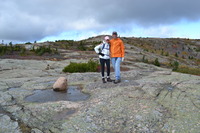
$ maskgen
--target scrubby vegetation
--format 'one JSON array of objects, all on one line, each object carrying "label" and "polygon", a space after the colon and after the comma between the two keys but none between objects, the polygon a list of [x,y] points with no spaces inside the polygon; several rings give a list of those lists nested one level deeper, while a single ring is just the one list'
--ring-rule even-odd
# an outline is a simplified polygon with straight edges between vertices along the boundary
[{"label": "scrubby vegetation", "polygon": [[181,66],[179,67],[175,70],[173,70],[177,72],[189,74],[196,75],[200,76],[200,69],[198,68],[193,68],[186,66]]},{"label": "scrubby vegetation", "polygon": [[33,51],[38,55],[40,56],[46,53],[53,54],[58,54],[56,53],[57,51],[53,49],[49,46],[48,47],[42,46],[41,46],[35,50],[34,46],[32,50]]},{"label": "scrubby vegetation", "polygon": [[41,46],[37,48],[36,49],[34,45],[33,48],[31,50],[27,50],[24,45],[14,45],[11,43],[8,44],[10,45],[1,45],[0,48],[0,56],[7,54],[11,54],[11,55],[13,54],[22,56],[31,55],[36,55],[34,54],[41,56],[46,53],[51,54],[58,54],[57,48],[51,48],[50,45],[48,47],[42,46]]},{"label": "scrubby vegetation", "polygon": [[58,48],[60,48],[69,50],[73,50],[88,51],[93,51],[95,46],[101,43],[101,41],[94,41],[88,42],[83,40],[81,41],[65,40],[56,40],[54,44],[52,44]]},{"label": "scrubby vegetation", "polygon": [[146,52],[150,52],[158,55],[165,56],[175,56],[176,58],[180,58],[184,57],[184,59],[186,59],[192,56],[194,57],[192,58],[196,58],[198,54],[194,52],[199,52],[200,50],[200,48],[198,42],[199,40],[179,38],[123,38],[123,40],[124,42],[135,46],[141,48]]},{"label": "scrubby vegetation", "polygon": [[195,68],[183,65],[179,65],[181,64],[177,61],[174,61],[169,63],[165,62],[167,63],[162,63],[162,65],[159,61],[157,57],[154,61],[148,61],[148,60],[145,55],[144,57],[143,55],[142,62],[155,65],[155,66],[159,66],[160,68],[160,66],[170,68],[173,70],[171,71],[177,72],[189,74],[196,75],[200,76],[200,70],[199,68]]},{"label": "scrubby vegetation", "polygon": [[[195,73],[198,75],[199,69],[195,69],[200,65],[200,53],[199,55],[200,49],[200,40],[179,38],[137,38],[133,37],[129,38],[125,37],[120,38],[124,41],[125,45],[127,44],[134,45],[134,47],[130,45],[130,49],[135,50],[139,49],[139,53],[138,58],[132,58],[135,60],[146,63],[155,65],[161,67],[165,67],[170,68],[174,71],[176,71],[193,74]],[[54,42],[49,42],[49,41],[42,43],[38,43],[35,41],[34,43],[28,42],[22,45],[13,45],[11,41],[8,45],[0,45],[0,56],[3,58],[8,58],[1,55],[12,55],[27,56],[32,55],[36,56],[41,56],[45,58],[53,57],[62,59],[69,58],[79,58],[79,54],[81,56],[85,56],[85,58],[93,58],[98,56],[95,56],[94,47],[101,43],[104,36],[98,36],[94,37],[88,39],[79,41],[69,40],[57,40]],[[76,72],[97,71],[95,70],[88,69],[89,66],[85,64],[71,63],[66,71],[72,72]],[[74,52],[79,53],[74,56],[69,54]],[[19,58],[25,58],[24,56]],[[76,68],[78,70],[72,70]],[[35,58],[41,58],[37,57]]]},{"label": "scrubby vegetation", "polygon": [[142,62],[155,65],[156,66],[160,67],[161,65],[157,57],[154,61],[150,61],[145,57],[147,56],[143,55]]},{"label": "scrubby vegetation", "polygon": [[0,48],[0,55],[9,54],[10,54],[16,51],[21,51],[22,49],[22,47],[17,45],[12,46],[14,45],[11,43],[10,42],[8,47],[8,45],[1,45]]},{"label": "scrubby vegetation", "polygon": [[76,63],[72,62],[67,66],[63,69],[63,72],[75,73],[80,72],[97,72],[99,64],[98,62],[91,60],[90,60],[86,63]]},{"label": "scrubby vegetation", "polygon": [[183,65],[179,65],[181,64],[177,61],[175,61],[170,63],[169,64],[169,65],[172,69],[172,71],[177,72],[189,74],[195,75],[199,75],[200,77],[200,69],[199,68],[195,68]]}]

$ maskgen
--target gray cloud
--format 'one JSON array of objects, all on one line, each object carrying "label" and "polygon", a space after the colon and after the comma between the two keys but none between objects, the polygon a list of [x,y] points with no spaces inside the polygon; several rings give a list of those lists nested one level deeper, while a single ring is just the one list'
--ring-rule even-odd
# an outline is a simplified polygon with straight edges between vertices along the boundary
[{"label": "gray cloud", "polygon": [[38,40],[51,35],[55,35],[65,31],[74,30],[104,30],[109,27],[113,28],[117,28],[117,26],[124,27],[122,26],[127,25],[124,30],[127,30],[128,26],[131,26],[131,24],[136,24],[142,27],[148,27],[160,25],[169,25],[178,22],[182,20],[193,21],[198,21],[200,18],[200,8],[197,6],[200,5],[200,1],[194,0],[187,1],[179,0],[111,0],[103,0],[99,1],[89,0],[75,0],[71,1],[67,0],[58,1],[52,0],[11,0],[13,1],[5,0],[0,0],[0,39],[21,41],[34,40]]}]

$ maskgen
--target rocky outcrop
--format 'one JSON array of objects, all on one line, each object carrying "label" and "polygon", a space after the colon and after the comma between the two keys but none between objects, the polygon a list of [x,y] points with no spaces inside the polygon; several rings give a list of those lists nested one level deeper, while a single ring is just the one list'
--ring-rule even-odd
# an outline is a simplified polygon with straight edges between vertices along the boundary
[{"label": "rocky outcrop", "polygon": [[[34,132],[57,133],[57,132],[82,133],[92,132],[99,133],[119,132],[121,133],[144,132],[152,133],[157,132],[188,132],[197,133],[200,129],[199,123],[200,119],[200,91],[199,87],[200,83],[200,77],[186,74],[176,73],[168,69],[156,67],[148,64],[132,62],[133,63],[128,65],[130,70],[122,73],[122,82],[116,85],[112,83],[102,84],[100,73],[81,73],[67,74],[61,73],[62,69],[69,61],[61,62],[48,62],[54,69],[45,70],[47,62],[40,61],[12,60],[1,60],[0,65],[6,70],[0,72],[0,132],[22,132],[23,127],[20,123],[28,127],[30,131]],[[81,91],[90,95],[90,98],[85,101],[61,101],[38,103],[30,103],[25,101],[24,99],[32,94],[36,91],[49,90],[51,91],[53,85],[57,78],[62,76],[68,78],[68,84],[78,86],[83,89]],[[115,75],[111,72],[111,78]],[[70,92],[67,93],[70,97]]]},{"label": "rocky outcrop", "polygon": [[19,126],[17,122],[11,120],[9,116],[5,115],[1,115],[0,113],[0,124],[1,122],[0,127],[0,132],[3,133],[21,133]]}]

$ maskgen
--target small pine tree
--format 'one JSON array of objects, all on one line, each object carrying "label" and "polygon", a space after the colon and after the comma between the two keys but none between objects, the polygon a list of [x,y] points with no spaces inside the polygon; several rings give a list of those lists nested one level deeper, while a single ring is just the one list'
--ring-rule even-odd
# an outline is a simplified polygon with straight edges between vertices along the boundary
[{"label": "small pine tree", "polygon": [[195,58],[192,56],[188,56],[188,60],[189,58],[191,60]]},{"label": "small pine tree", "polygon": [[175,61],[174,61],[172,65],[173,70],[172,68],[173,71],[177,71],[179,67],[179,62]]},{"label": "small pine tree", "polygon": [[146,61],[145,60],[145,55],[143,55],[142,62]]},{"label": "small pine tree", "polygon": [[11,53],[13,53],[13,45],[11,41],[9,44]]},{"label": "small pine tree", "polygon": [[22,48],[21,52],[20,53],[21,56],[24,56],[26,52],[26,48]]},{"label": "small pine tree", "polygon": [[163,57],[164,53],[164,50],[162,49],[161,54]]},{"label": "small pine tree", "polygon": [[4,47],[2,46],[0,46],[0,55],[3,55],[4,53]]},{"label": "small pine tree", "polygon": [[7,50],[8,50],[7,45],[3,48],[3,54],[6,54]]},{"label": "small pine tree", "polygon": [[160,64],[158,58],[156,58],[154,62],[155,67],[156,66],[160,66]]},{"label": "small pine tree", "polygon": [[177,52],[176,54],[175,52],[175,57],[179,57]]},{"label": "small pine tree", "polygon": [[32,51],[36,52],[35,51],[35,46],[33,46],[32,49]]},{"label": "small pine tree", "polygon": [[149,62],[148,59],[145,58],[145,55],[143,55],[142,62],[147,63]]},{"label": "small pine tree", "polygon": [[149,63],[148,59],[145,59],[145,63]]},{"label": "small pine tree", "polygon": [[47,52],[50,54],[52,52],[50,44],[47,49],[45,47],[46,51]]}]

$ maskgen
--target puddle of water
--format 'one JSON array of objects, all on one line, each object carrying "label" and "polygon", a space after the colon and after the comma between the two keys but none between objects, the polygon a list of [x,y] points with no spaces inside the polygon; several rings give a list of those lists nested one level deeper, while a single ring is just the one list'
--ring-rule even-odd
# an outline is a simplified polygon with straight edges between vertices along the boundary
[{"label": "puddle of water", "polygon": [[52,90],[54,89],[40,90],[35,90],[33,95],[31,95],[25,98],[25,101],[30,102],[34,102],[41,103],[57,101],[82,101],[86,100],[90,97],[89,94],[82,93],[80,88],[76,86],[70,86],[69,85],[68,90],[67,94],[66,92],[56,92]]},{"label": "puddle of water", "polygon": [[9,89],[6,89],[10,91],[15,90],[19,88],[8,88]]},{"label": "puddle of water", "polygon": [[163,87],[169,91],[172,91],[176,88],[170,84]]}]

